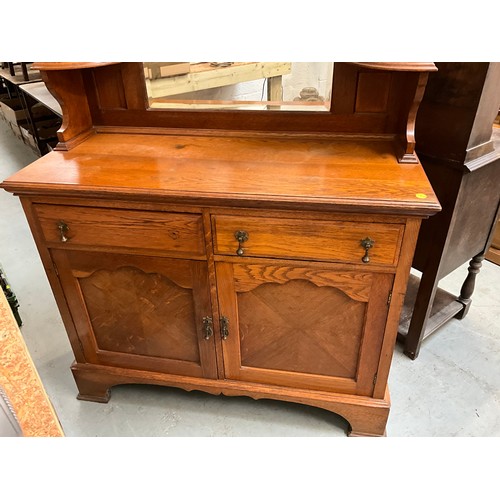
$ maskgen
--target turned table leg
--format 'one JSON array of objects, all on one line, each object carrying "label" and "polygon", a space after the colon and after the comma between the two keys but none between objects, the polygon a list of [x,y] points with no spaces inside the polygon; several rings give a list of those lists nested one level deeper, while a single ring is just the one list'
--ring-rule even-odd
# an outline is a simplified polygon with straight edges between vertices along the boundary
[{"label": "turned table leg", "polygon": [[474,291],[476,278],[477,274],[479,273],[482,266],[482,262],[486,256],[482,253],[475,256],[469,263],[468,274],[462,286],[461,290],[460,295],[457,300],[463,304],[464,304],[464,308],[455,316],[458,319],[463,319],[467,314],[469,310],[472,301],[471,297]]}]

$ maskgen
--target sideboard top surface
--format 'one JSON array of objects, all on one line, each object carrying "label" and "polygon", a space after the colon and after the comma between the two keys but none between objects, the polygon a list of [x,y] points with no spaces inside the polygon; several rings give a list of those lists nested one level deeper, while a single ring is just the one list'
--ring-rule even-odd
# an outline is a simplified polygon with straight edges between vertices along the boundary
[{"label": "sideboard top surface", "polygon": [[126,134],[103,133],[94,135],[70,151],[54,151],[18,172],[2,183],[1,187],[17,194],[43,194],[122,199],[156,199],[167,202],[185,202],[250,206],[271,206],[314,208],[351,211],[363,209],[368,212],[391,213],[428,216],[439,211],[440,206],[420,164],[401,164],[397,161],[394,143],[390,140],[370,139],[332,140],[209,136]]}]

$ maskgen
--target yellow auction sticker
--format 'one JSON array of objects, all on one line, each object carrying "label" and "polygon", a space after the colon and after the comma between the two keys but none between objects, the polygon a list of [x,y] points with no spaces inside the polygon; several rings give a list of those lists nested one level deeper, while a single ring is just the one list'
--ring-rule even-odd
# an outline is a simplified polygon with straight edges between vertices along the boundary
[{"label": "yellow auction sticker", "polygon": [[416,197],[420,199],[424,199],[427,198],[427,195],[422,193],[418,193],[417,192]]}]

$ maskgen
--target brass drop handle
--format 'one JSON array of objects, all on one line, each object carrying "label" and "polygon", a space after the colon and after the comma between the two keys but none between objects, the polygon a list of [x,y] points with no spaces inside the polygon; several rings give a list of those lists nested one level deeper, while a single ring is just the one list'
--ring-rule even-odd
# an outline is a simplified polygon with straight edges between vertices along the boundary
[{"label": "brass drop handle", "polygon": [[369,251],[374,245],[375,241],[368,237],[360,241],[362,247],[365,249],[365,253],[361,260],[365,263],[366,263],[370,262]]},{"label": "brass drop handle", "polygon": [[236,252],[237,256],[243,256],[244,252],[244,250],[242,247],[242,243],[246,242],[249,238],[249,236],[247,232],[243,230],[239,230],[234,233],[235,238],[238,242],[238,248]]},{"label": "brass drop handle", "polygon": [[213,320],[211,317],[205,316],[207,317],[203,317],[203,328],[204,338],[205,340],[209,340],[213,334]]},{"label": "brass drop handle", "polygon": [[222,316],[220,320],[220,324],[221,336],[222,340],[226,340],[228,338],[229,334],[229,319],[224,316]]},{"label": "brass drop handle", "polygon": [[60,241],[62,242],[66,242],[70,239],[67,236],[67,232],[69,231],[69,227],[64,221],[60,221],[57,223],[57,227],[60,232]]}]

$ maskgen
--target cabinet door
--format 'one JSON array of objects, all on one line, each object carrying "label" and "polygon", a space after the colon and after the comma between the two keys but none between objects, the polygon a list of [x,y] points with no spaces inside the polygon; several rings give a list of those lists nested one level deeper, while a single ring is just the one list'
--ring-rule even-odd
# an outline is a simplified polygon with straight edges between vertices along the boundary
[{"label": "cabinet door", "polygon": [[219,262],[217,266],[218,294],[222,325],[227,327],[223,346],[225,378],[308,389],[341,392],[368,396],[372,394],[379,360],[388,309],[388,300],[394,276],[388,273],[344,272],[328,266],[243,264]]},{"label": "cabinet door", "polygon": [[53,249],[51,253],[86,357],[88,362],[122,367],[166,372],[174,374],[216,378],[217,374],[213,335],[206,339],[207,331],[204,327],[204,317],[211,318],[211,309],[206,262],[108,253],[61,250]]}]

